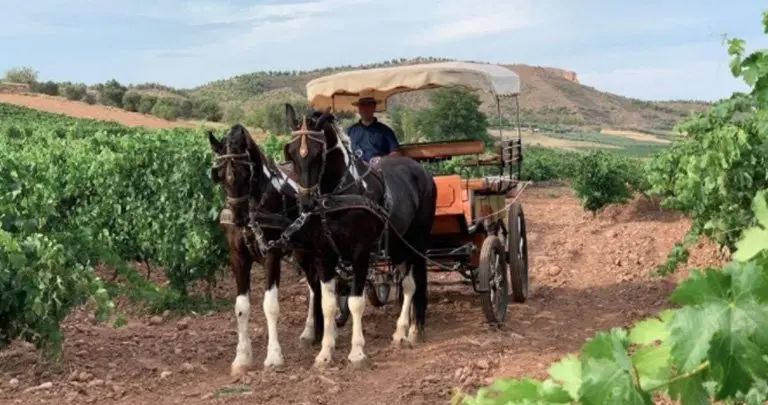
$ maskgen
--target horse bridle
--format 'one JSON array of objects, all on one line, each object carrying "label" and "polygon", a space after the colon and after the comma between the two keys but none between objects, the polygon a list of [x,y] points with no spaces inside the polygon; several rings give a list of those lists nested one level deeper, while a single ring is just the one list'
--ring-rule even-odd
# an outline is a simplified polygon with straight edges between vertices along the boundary
[{"label": "horse bridle", "polygon": [[298,183],[298,190],[299,194],[312,196],[313,195],[319,196],[319,190],[321,181],[326,168],[328,154],[337,149],[343,148],[341,141],[337,135],[336,144],[332,147],[328,149],[324,131],[320,130],[311,130],[307,129],[305,118],[300,129],[291,132],[292,137],[288,143],[291,144],[300,141],[299,155],[303,160],[307,157],[309,152],[308,147],[308,141],[313,141],[322,144],[322,156],[321,167],[317,178],[317,182],[313,185],[306,187]]},{"label": "horse bridle", "polygon": [[[254,167],[255,165],[251,157],[250,151],[246,150],[246,152],[237,154],[226,154],[215,157],[216,164],[212,165],[215,170],[221,167],[226,163],[243,164],[248,166],[250,173],[248,183],[248,188],[245,194],[239,197],[231,197],[227,194],[226,199],[227,205],[234,208],[245,202],[248,202],[252,193],[253,183],[255,175]],[[250,207],[250,211],[258,211],[266,201],[269,190],[264,190],[258,203],[254,206]],[[267,168],[270,176],[267,180],[267,184],[274,178],[274,174],[271,169]]]}]

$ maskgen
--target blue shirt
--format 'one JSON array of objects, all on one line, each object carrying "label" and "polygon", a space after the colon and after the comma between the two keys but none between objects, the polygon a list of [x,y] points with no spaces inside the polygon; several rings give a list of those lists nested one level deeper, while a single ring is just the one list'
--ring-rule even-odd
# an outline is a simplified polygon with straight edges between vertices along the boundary
[{"label": "blue shirt", "polygon": [[398,148],[399,144],[392,129],[375,119],[374,122],[367,126],[359,122],[351,126],[347,131],[353,152],[367,162],[374,157],[387,155]]}]

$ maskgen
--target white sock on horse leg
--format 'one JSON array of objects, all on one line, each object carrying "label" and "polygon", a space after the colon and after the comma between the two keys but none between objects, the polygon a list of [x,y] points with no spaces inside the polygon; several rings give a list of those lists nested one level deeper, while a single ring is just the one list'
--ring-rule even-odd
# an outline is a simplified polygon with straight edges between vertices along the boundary
[{"label": "white sock on horse leg", "polygon": [[238,335],[238,342],[236,350],[236,356],[232,364],[232,374],[238,374],[242,372],[252,365],[252,355],[251,342],[249,334],[249,325],[250,305],[248,293],[236,296],[235,307],[235,313],[237,321]]},{"label": "white sock on horse leg", "polygon": [[267,356],[264,362],[264,367],[275,366],[279,366],[283,364],[283,356],[279,342],[277,328],[279,314],[278,287],[274,284],[269,290],[265,291],[263,304],[263,308],[267,322],[268,336]]},{"label": "white sock on horse leg", "polygon": [[[399,343],[407,337],[410,320],[410,315],[413,297],[415,292],[415,282],[411,271],[407,271],[407,276],[402,280],[403,296],[403,302],[400,314],[397,320],[395,331],[392,338],[394,343]],[[401,272],[405,267],[407,265],[402,265]]]},{"label": "white sock on horse leg", "polygon": [[314,340],[315,329],[314,308],[314,292],[308,283],[309,296],[308,294],[308,309],[307,316],[304,329],[300,336],[300,340],[310,342]]},{"label": "white sock on horse leg", "polygon": [[321,345],[321,350],[315,361],[315,366],[324,366],[330,363],[335,345],[336,332],[335,329],[335,318],[337,310],[336,285],[336,279],[330,281],[321,283],[321,299],[324,324],[323,338]]},{"label": "white sock on horse leg", "polygon": [[365,299],[361,296],[350,296],[348,299],[348,304],[352,319],[352,332],[351,349],[348,358],[353,363],[365,360],[366,356],[364,350],[365,340],[363,335],[362,318],[365,308]]}]

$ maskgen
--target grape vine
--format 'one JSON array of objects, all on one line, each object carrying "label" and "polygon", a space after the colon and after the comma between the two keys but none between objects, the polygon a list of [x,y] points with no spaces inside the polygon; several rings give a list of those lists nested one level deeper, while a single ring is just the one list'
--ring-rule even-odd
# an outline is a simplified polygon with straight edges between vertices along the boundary
[{"label": "grape vine", "polygon": [[71,308],[89,299],[95,299],[102,313],[111,309],[106,286],[97,276],[93,268],[98,264],[107,265],[131,281],[132,274],[126,263],[136,261],[150,263],[163,270],[171,289],[163,289],[146,282],[131,283],[132,297],[155,298],[163,304],[173,304],[169,299],[184,300],[190,284],[197,280],[210,280],[225,261],[223,239],[219,233],[217,218],[222,196],[209,180],[210,150],[204,134],[193,130],[152,130],[129,128],[115,124],[76,119],[0,104],[0,203],[0,292],[0,347],[11,339],[23,338],[46,348],[56,349],[60,340],[58,324]]},{"label": "grape vine", "polygon": [[[734,38],[728,42],[732,73],[744,79],[752,88],[751,94],[737,94],[714,105],[709,111],[679,125],[688,138],[655,158],[649,165],[650,192],[664,197],[664,204],[691,215],[694,228],[670,254],[670,263],[661,270],[668,273],[679,263],[687,260],[687,245],[702,233],[733,251],[732,261],[721,269],[694,270],[688,279],[679,284],[670,299],[678,307],[637,323],[630,330],[618,329],[599,333],[585,344],[578,354],[566,357],[550,367],[548,380],[499,380],[489,387],[481,388],[475,396],[458,393],[453,402],[471,404],[557,404],[577,402],[587,404],[652,404],[655,398],[666,396],[683,404],[707,404],[713,400],[757,404],[768,400],[768,169],[768,50],[745,55],[745,42]],[[764,28],[768,35],[768,15],[768,11],[762,15]]]}]

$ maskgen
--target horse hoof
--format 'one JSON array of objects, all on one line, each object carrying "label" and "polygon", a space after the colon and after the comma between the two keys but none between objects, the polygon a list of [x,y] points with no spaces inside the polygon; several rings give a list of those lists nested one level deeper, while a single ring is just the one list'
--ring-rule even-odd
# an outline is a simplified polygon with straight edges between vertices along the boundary
[{"label": "horse hoof", "polygon": [[349,365],[353,370],[357,370],[370,369],[371,367],[371,362],[367,356],[363,355],[361,358],[354,359],[354,360],[350,359]]},{"label": "horse hoof", "polygon": [[284,365],[284,361],[282,357],[281,357],[273,359],[269,359],[269,358],[264,361],[264,369],[267,370],[272,369],[276,369],[281,367]]},{"label": "horse hoof", "polygon": [[324,369],[329,367],[331,363],[331,357],[332,356],[329,355],[325,356],[319,356],[315,359],[314,366],[315,368],[320,369]]},{"label": "horse hoof", "polygon": [[410,347],[414,347],[418,345],[419,343],[423,343],[424,339],[424,335],[423,331],[416,329],[411,329],[409,332],[408,339],[407,339],[410,346]]},{"label": "horse hoof", "polygon": [[315,342],[315,341],[314,337],[308,338],[302,336],[299,340],[299,345],[302,349],[307,350],[311,348]]},{"label": "horse hoof", "polygon": [[231,369],[230,375],[233,377],[240,377],[244,375],[248,372],[249,368],[249,366],[245,365],[238,365],[232,364]]},{"label": "horse hoof", "polygon": [[392,342],[392,346],[395,348],[401,349],[403,348],[407,348],[411,346],[411,344],[406,337],[393,337]]}]

